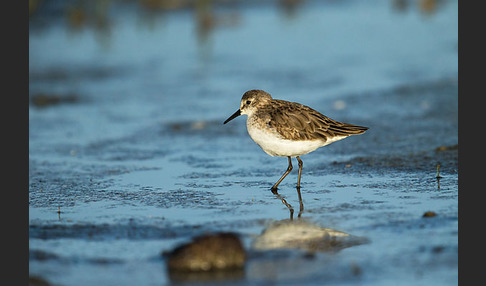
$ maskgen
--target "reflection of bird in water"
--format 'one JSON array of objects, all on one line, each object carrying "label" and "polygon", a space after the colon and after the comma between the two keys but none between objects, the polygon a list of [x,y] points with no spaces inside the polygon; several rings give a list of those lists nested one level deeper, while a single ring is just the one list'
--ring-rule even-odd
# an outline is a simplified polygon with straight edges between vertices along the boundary
[{"label": "reflection of bird in water", "polygon": [[[294,210],[292,206],[279,194],[276,191],[275,194],[289,210],[290,212],[290,220],[294,219],[293,218]],[[300,190],[300,188],[297,188],[298,197],[299,201],[299,209],[298,218],[300,218],[304,209],[304,207]]]},{"label": "reflection of bird in water", "polygon": [[267,154],[274,156],[287,157],[289,164],[287,169],[278,181],[273,185],[271,189],[273,193],[277,194],[277,189],[282,180],[288,175],[293,168],[291,161],[291,157],[296,157],[298,162],[299,168],[297,184],[297,189],[300,197],[300,185],[303,163],[299,156],[312,152],[319,148],[352,135],[357,135],[363,133],[369,128],[336,121],[307,106],[297,103],[283,100],[273,99],[270,94],[262,90],[250,90],[245,93],[241,99],[240,108],[224,122],[224,124],[239,116],[244,114],[248,115],[247,122],[247,129],[250,136]]}]

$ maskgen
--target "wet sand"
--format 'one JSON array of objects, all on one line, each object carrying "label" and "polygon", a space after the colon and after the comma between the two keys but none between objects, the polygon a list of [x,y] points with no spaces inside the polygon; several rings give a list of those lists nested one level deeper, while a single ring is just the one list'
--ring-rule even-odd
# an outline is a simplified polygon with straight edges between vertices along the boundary
[{"label": "wet sand", "polygon": [[[192,7],[145,17],[144,10],[134,13],[123,10],[109,17],[111,33],[90,24],[74,29],[63,20],[47,24],[31,16],[29,57],[29,272],[32,280],[42,279],[53,285],[167,285],[173,283],[223,282],[241,285],[267,284],[319,284],[323,281],[339,285],[457,285],[458,272],[458,118],[457,37],[457,3],[446,1],[432,13],[411,4],[404,10],[389,3],[369,4],[345,0],[341,5],[309,1],[291,13],[277,5],[214,6],[210,9],[220,24],[201,35]],[[277,197],[269,189],[287,168],[287,159],[267,156],[247,135],[244,117],[225,125],[221,124],[237,107],[243,91],[253,88],[267,89],[274,97],[306,104],[336,120],[371,127],[365,134],[351,137],[303,156],[302,209],[296,192],[297,168],[280,184]],[[166,253],[200,235],[229,231],[238,235],[247,253],[245,267],[233,275],[198,276],[185,280],[168,272]],[[326,252],[318,247],[288,247],[261,250],[254,245],[268,230],[291,221],[300,223],[364,239]],[[266,46],[254,49],[250,39],[259,39]],[[393,34],[397,36],[387,49],[383,46]],[[376,43],[365,31],[373,30]],[[282,197],[294,210],[292,216]],[[265,29],[254,23],[260,19]],[[311,240],[313,246],[324,243]],[[366,19],[366,29],[359,21]]]}]

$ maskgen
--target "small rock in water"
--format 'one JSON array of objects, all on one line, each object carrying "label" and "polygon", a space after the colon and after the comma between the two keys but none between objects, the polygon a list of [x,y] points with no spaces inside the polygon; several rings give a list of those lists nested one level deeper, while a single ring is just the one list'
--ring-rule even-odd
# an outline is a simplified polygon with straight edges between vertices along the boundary
[{"label": "small rock in water", "polygon": [[428,211],[424,213],[423,216],[424,217],[433,217],[437,215],[435,212],[431,211]]},{"label": "small rock in water", "polygon": [[168,254],[168,267],[169,271],[176,271],[201,272],[216,270],[227,270],[240,269],[244,267],[246,257],[244,248],[238,236],[232,233],[218,233],[216,234],[210,234],[197,237],[191,242],[186,244],[180,245]]},{"label": "small rock in water", "polygon": [[367,238],[354,236],[343,232],[328,228],[324,228],[309,222],[300,220],[296,221],[290,220],[283,220],[275,222],[271,225],[259,236],[255,240],[252,245],[253,248],[259,250],[282,249],[301,249],[312,253],[317,251],[322,252],[329,252],[338,251],[345,248],[370,242]]}]

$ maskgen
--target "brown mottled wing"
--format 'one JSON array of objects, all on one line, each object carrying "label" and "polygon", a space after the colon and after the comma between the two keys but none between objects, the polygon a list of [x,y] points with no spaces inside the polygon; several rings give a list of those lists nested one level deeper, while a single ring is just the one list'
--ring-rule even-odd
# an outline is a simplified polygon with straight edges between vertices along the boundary
[{"label": "brown mottled wing", "polygon": [[269,127],[274,129],[286,139],[301,140],[326,140],[334,137],[355,135],[364,133],[368,128],[350,124],[338,122],[322,114],[307,106],[296,103],[279,100],[273,100],[273,108],[267,111],[270,119],[267,123]]}]

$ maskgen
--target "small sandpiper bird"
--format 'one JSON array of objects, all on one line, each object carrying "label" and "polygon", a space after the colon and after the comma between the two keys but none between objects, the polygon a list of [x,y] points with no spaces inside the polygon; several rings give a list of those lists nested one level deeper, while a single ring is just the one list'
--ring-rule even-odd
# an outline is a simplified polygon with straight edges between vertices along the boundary
[{"label": "small sandpiper bird", "polygon": [[292,169],[291,157],[297,157],[299,168],[297,186],[299,192],[303,163],[299,156],[309,153],[319,148],[352,135],[357,135],[363,133],[369,128],[350,124],[338,122],[326,116],[307,106],[295,102],[291,102],[283,100],[273,99],[270,94],[262,90],[249,90],[242,96],[240,108],[224,122],[224,124],[241,115],[247,114],[247,130],[251,138],[268,154],[272,156],[288,157],[289,164],[287,169],[278,181],[273,185],[271,189],[273,193],[277,193],[277,187],[285,177],[289,174]]}]

